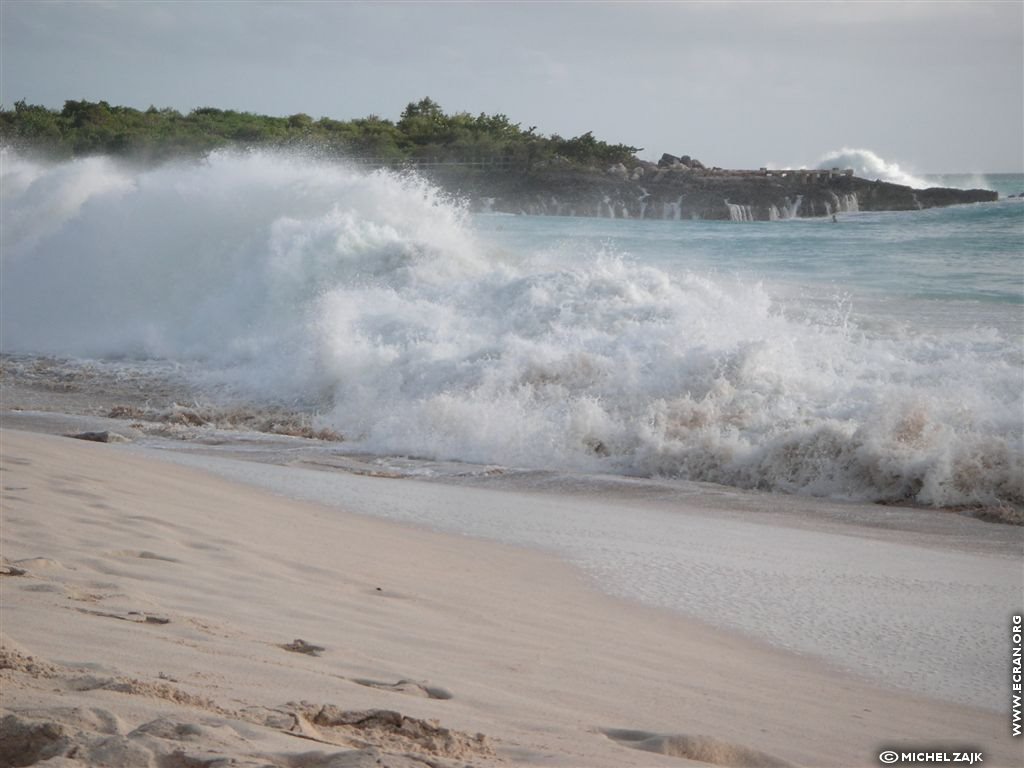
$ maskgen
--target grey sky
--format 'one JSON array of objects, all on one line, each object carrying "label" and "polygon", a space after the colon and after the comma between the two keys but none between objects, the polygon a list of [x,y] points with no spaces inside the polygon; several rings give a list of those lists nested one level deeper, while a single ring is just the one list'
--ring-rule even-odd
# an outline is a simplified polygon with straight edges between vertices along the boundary
[{"label": "grey sky", "polygon": [[644,157],[686,153],[723,167],[814,164],[823,153],[845,146],[870,149],[905,169],[920,172],[1024,171],[1024,2],[975,2],[519,3],[163,2],[61,2],[1,0],[0,99],[7,108],[19,98],[57,108],[67,99],[103,100],[141,108],[170,106],[183,111],[207,105],[283,116],[298,112],[343,119],[375,114],[395,120],[406,103],[430,95],[448,111],[500,112],[543,133],[573,136],[592,129],[599,138],[645,147]]}]

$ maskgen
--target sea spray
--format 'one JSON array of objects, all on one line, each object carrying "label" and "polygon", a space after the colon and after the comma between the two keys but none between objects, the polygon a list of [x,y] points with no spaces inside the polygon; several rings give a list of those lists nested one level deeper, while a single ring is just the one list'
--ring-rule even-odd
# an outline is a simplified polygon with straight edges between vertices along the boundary
[{"label": "sea spray", "polygon": [[824,153],[813,167],[826,170],[834,168],[853,170],[855,176],[867,179],[875,179],[920,189],[932,187],[941,187],[966,190],[981,189],[996,191],[1002,198],[1024,194],[1021,173],[962,173],[914,174],[903,169],[899,163],[885,159],[872,150],[844,147]]},{"label": "sea spray", "polygon": [[843,147],[842,149],[831,151],[821,157],[816,167],[822,169],[838,168],[843,169],[853,169],[855,177],[879,180],[921,189],[931,186],[927,181],[902,169],[898,163],[887,161],[871,150]]},{"label": "sea spray", "polygon": [[370,174],[301,157],[256,153],[214,153],[207,161],[130,170],[103,158],[46,165],[4,156],[2,351],[93,357],[158,358],[188,365],[200,386],[224,388],[251,402],[299,404],[317,412],[319,425],[340,431],[356,450],[514,465],[682,477],[746,487],[848,498],[933,504],[1020,504],[1024,501],[1019,350],[999,331],[979,326],[937,336],[926,331],[881,333],[860,327],[841,306],[794,313],[758,280],[644,263],[643,255],[581,238],[546,240],[542,246],[511,250],[477,232],[465,210],[419,178],[382,172]]},{"label": "sea spray", "polygon": [[2,349],[86,356],[128,356],[202,359],[214,367],[257,361],[256,377],[284,357],[303,354],[287,346],[306,347],[305,327],[316,324],[315,299],[322,292],[342,284],[372,284],[381,273],[394,285],[433,249],[446,253],[421,280],[440,280],[473,258],[460,207],[442,204],[439,191],[416,178],[384,174],[361,175],[339,166],[323,166],[306,159],[261,153],[213,153],[206,162],[171,164],[144,170],[121,167],[104,157],[35,168],[35,179],[21,191],[10,189],[5,159],[3,212],[4,320]]}]

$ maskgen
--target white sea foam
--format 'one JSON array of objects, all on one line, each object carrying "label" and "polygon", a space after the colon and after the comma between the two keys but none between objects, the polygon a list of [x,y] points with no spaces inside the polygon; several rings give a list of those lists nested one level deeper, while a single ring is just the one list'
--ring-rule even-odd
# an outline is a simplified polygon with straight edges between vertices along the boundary
[{"label": "white sea foam", "polygon": [[784,314],[761,284],[648,267],[623,254],[568,242],[529,252],[505,253],[476,236],[466,214],[422,180],[381,172],[368,175],[340,166],[266,153],[219,153],[200,163],[131,170],[101,159],[46,166],[4,156],[1,348],[16,351],[84,356],[156,357],[201,363],[207,382],[230,385],[243,397],[308,404],[361,450],[485,462],[680,476],[741,486],[854,498],[940,504],[1022,502],[1024,478],[1020,429],[1020,365],[1002,354],[1013,345],[984,327],[938,337],[924,334],[866,335],[838,312],[796,320]]},{"label": "white sea foam", "polygon": [[929,182],[900,168],[898,163],[887,161],[871,150],[845,147],[831,151],[821,157],[816,167],[823,169],[838,167],[842,169],[852,168],[856,176],[868,179],[875,179],[920,189],[932,186]]}]

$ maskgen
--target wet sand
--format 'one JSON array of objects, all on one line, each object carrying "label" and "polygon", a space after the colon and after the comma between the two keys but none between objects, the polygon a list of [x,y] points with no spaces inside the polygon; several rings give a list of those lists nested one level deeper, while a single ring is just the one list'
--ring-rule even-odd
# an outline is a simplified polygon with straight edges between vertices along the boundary
[{"label": "wet sand", "polygon": [[[750,637],[599,592],[592,574],[530,548],[443,533],[348,512],[344,497],[331,506],[293,499],[162,460],[131,446],[105,445],[4,429],[0,443],[3,484],[2,666],[3,711],[0,763],[53,758],[49,765],[199,765],[230,757],[239,765],[313,766],[514,765],[600,766],[709,764],[837,766],[876,765],[880,748],[922,744],[982,750],[986,765],[1021,765],[1019,745],[1010,738],[1008,712],[897,690],[808,655],[787,652]],[[536,494],[362,476],[352,507],[372,499],[380,509],[401,508],[400,495],[420,496],[426,508],[438,503],[426,489],[447,488],[445,499],[472,499],[477,517],[507,514],[513,496],[525,506],[539,502]],[[928,551],[947,548],[950,566],[932,578],[953,588],[973,586],[967,565],[1002,570],[1014,558],[982,542],[971,556],[949,536],[922,532]],[[826,597],[830,577],[862,567],[863,585],[871,589],[870,565],[843,560],[816,564]],[[838,530],[812,532],[839,546],[855,538],[837,522]],[[565,505],[588,505],[584,495],[564,494]],[[777,521],[761,529],[800,531]]]}]

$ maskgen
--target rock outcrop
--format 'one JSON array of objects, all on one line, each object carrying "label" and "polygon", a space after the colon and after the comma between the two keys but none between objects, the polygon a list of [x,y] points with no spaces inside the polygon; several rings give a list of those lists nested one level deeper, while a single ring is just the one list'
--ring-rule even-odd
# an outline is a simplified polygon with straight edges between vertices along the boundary
[{"label": "rock outcrop", "polygon": [[997,200],[997,192],[940,188],[921,189],[829,171],[731,171],[704,168],[699,161],[667,155],[657,164],[643,163],[628,171],[624,166],[613,166],[605,171],[549,168],[529,173],[496,174],[437,171],[431,175],[445,188],[469,198],[475,210],[527,214],[646,219],[697,219],[746,221],[828,216],[838,212],[863,211],[903,211]]}]

